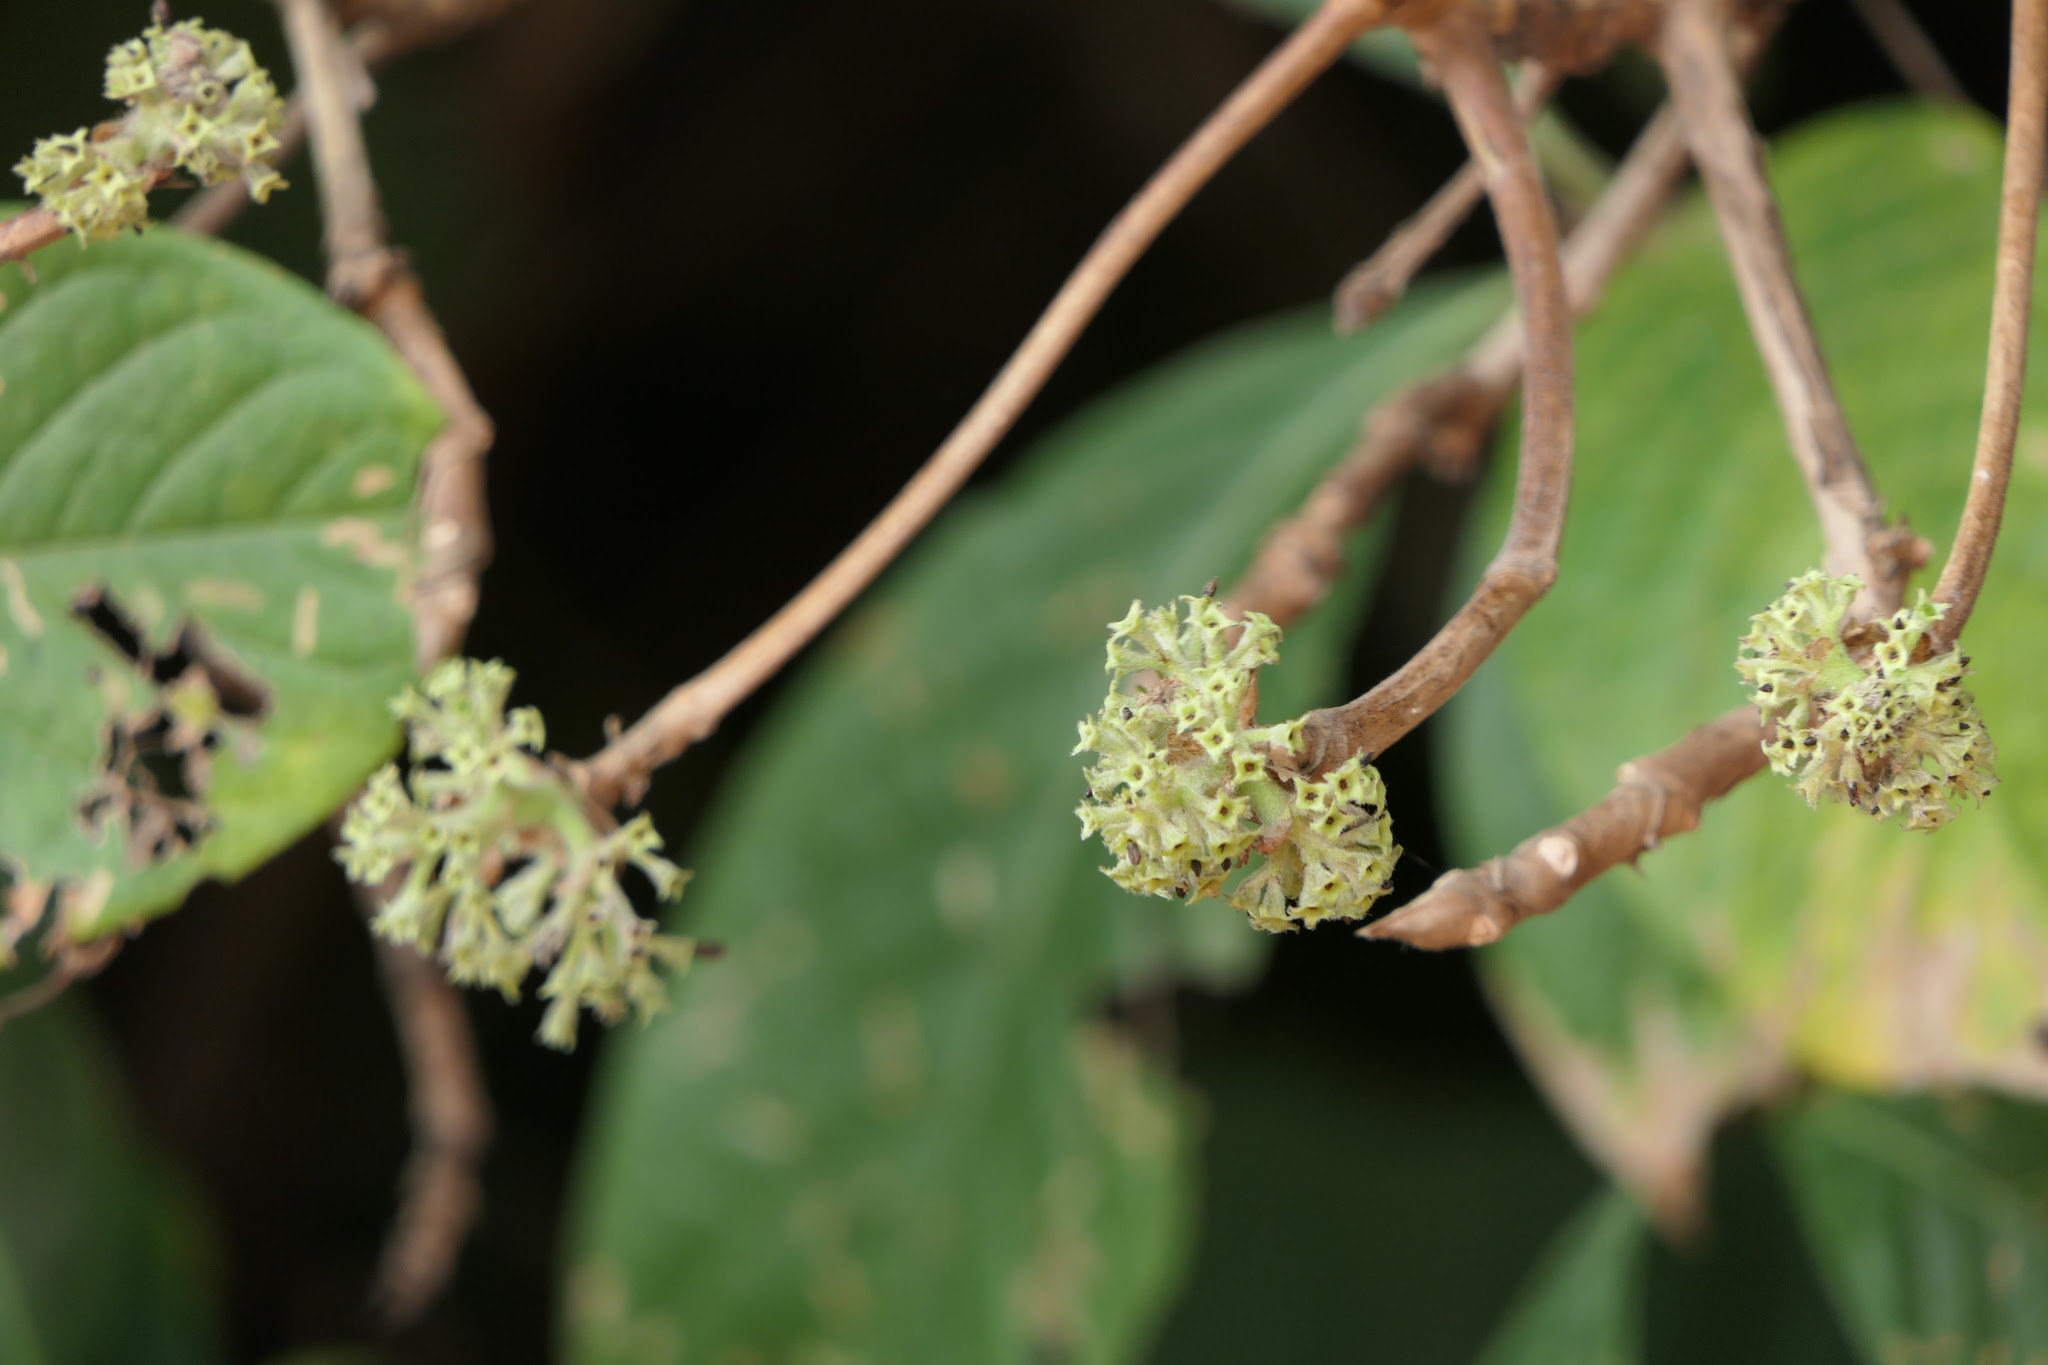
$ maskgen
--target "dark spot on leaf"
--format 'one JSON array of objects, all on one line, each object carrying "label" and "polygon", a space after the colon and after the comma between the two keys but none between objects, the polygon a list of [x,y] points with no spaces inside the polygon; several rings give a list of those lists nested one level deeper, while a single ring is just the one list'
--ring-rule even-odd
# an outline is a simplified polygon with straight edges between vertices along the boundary
[{"label": "dark spot on leaf", "polygon": [[[214,755],[235,731],[249,741],[255,723],[271,709],[270,690],[214,645],[196,621],[183,620],[163,646],[153,647],[138,620],[103,584],[89,584],[72,598],[71,615],[127,663],[149,690],[137,705],[118,702],[125,690],[109,688],[110,717],[101,730],[101,756],[93,784],[79,800],[76,816],[95,839],[117,830],[129,864],[143,867],[188,851],[206,837],[216,823],[205,801],[213,771]],[[88,685],[99,686],[106,682],[103,670],[88,669]]]},{"label": "dark spot on leaf", "polygon": [[161,685],[175,682],[196,667],[203,670],[224,711],[237,719],[252,720],[262,717],[270,708],[271,700],[268,689],[210,644],[203,630],[195,622],[185,621],[179,628],[167,650],[155,656],[150,669],[152,680]]},{"label": "dark spot on leaf", "polygon": [[142,631],[106,591],[103,585],[93,584],[80,591],[74,598],[70,608],[72,615],[139,669],[146,666]]}]

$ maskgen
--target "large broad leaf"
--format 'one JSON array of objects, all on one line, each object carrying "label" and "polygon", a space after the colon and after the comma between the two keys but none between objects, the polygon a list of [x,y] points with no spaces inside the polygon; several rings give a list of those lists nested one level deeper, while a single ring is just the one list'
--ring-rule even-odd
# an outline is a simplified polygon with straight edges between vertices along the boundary
[{"label": "large broad leaf", "polygon": [[443,419],[374,331],[273,267],[223,244],[160,231],[83,250],[67,241],[35,255],[32,282],[16,267],[0,276],[0,703],[0,857],[24,883],[68,886],[69,932],[84,938],[175,905],[198,879],[243,873],[330,812],[392,748],[397,734],[384,703],[411,675],[412,651],[406,601],[411,496],[420,451]]},{"label": "large broad leaf", "polygon": [[1628,1196],[1610,1187],[1594,1197],[1547,1251],[1510,1316],[1479,1358],[1479,1365],[1633,1365],[1640,1357],[1642,1268],[1647,1228],[1640,1210]]},{"label": "large broad leaf", "polygon": [[[1515,1038],[1552,1096],[1595,1152],[1672,1215],[1683,1215],[1699,1159],[1716,1119],[1795,1069],[1871,1090],[1968,1081],[2048,1095],[2048,1059],[2033,1030],[2048,1005],[2048,851],[2048,717],[2037,695],[2048,657],[2037,609],[2048,589],[2048,406],[2034,385],[2002,543],[1967,642],[2005,782],[1987,804],[1933,835],[1904,832],[1841,807],[1812,811],[1782,782],[1762,776],[1710,809],[1703,828],[1604,880],[1556,915],[1521,927],[1488,956],[1487,973]],[[1820,541],[1705,206],[1695,201],[1619,278],[1600,314],[1580,334],[1579,466],[1560,579],[1454,714],[1448,812],[1469,857],[1484,857],[1605,794],[1621,761],[1659,748],[1742,699],[1731,663],[1748,618],[1821,557]],[[1783,142],[1771,161],[1795,255],[1850,418],[1891,507],[1945,549],[1966,487],[1981,385],[1998,199],[1996,130],[1968,113],[1890,106],[1843,114]],[[1492,525],[1505,513],[1505,478],[1494,488]]]},{"label": "large broad leaf", "polygon": [[0,1029],[0,1360],[19,1365],[93,1365],[114,1360],[142,1365],[193,1365],[214,1357],[209,1310],[202,1293],[203,1245],[192,1216],[162,1171],[138,1151],[117,1101],[117,1082],[93,1032],[72,1001],[60,1001]]},{"label": "large broad leaf", "polygon": [[[1361,341],[1336,341],[1318,316],[1259,327],[1198,351],[1070,424],[1001,489],[955,511],[794,689],[741,763],[701,848],[683,923],[730,950],[692,975],[673,1014],[613,1045],[590,1125],[565,1315],[572,1360],[857,1360],[895,1364],[1124,1359],[1138,1346],[1176,1269],[1185,1232],[1186,1138],[1173,1088],[1095,1013],[1108,991],[1155,992],[1179,973],[1242,974],[1260,940],[1220,901],[1191,906],[1126,897],[1099,874],[1100,848],[1078,840],[1074,723],[1100,703],[1105,626],[1138,597],[1156,603],[1241,568],[1262,530],[1292,507],[1354,435],[1360,415],[1398,380],[1452,357],[1502,305],[1494,285],[1420,300]],[[1263,693],[1276,717],[1331,698],[1358,579],[1292,635]]]},{"label": "large broad leaf", "polygon": [[1824,1093],[1780,1122],[1780,1146],[1814,1251],[1845,1320],[1869,1361],[1910,1361],[1917,1365],[1972,1365],[1985,1361],[2030,1362],[2048,1357],[2048,1114],[2035,1106],[1984,1096],[1886,1101]]}]

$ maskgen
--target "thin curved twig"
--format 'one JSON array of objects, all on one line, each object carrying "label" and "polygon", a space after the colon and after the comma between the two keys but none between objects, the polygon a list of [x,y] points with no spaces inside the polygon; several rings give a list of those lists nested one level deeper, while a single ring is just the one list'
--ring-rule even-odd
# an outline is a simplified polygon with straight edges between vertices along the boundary
[{"label": "thin curved twig", "polygon": [[1691,732],[1669,748],[1621,767],[1614,790],[1600,802],[1556,827],[1527,838],[1511,852],[1472,869],[1448,872],[1421,896],[1395,912],[1356,931],[1360,938],[1395,940],[1433,951],[1491,944],[1524,919],[1559,909],[1584,885],[1621,863],[1630,863],[1664,839],[1697,829],[1706,802],[1719,798],[1764,767],[1764,729],[1754,708],[1744,705]]},{"label": "thin curved twig", "polygon": [[[1490,944],[1521,920],[1559,908],[1585,883],[1669,837],[1696,828],[1703,806],[1764,768],[1766,731],[1753,708],[1742,706],[1659,753],[1622,767],[1616,789],[1601,803],[1475,869],[1450,872],[1408,906],[1359,931],[1362,937],[1392,939],[1431,949]],[[2001,214],[1999,262],[1984,412],[1965,523],[1941,582],[1957,581],[1954,599],[1937,587],[1937,600],[1974,599],[1995,536],[2016,433],[2024,370],[2034,247],[2048,109],[2048,0],[2020,0],[2014,14],[2013,93]],[[1910,537],[1887,531],[1879,542],[1909,568],[1917,551]],[[1958,633],[1969,612],[1965,601],[1942,620]],[[1952,646],[1952,634],[1934,648]]]},{"label": "thin curved twig", "polygon": [[61,240],[69,231],[51,210],[38,206],[0,220],[0,264],[18,261],[35,251]]},{"label": "thin curved twig", "polygon": [[1484,168],[1514,282],[1526,342],[1523,415],[1515,505],[1504,544],[1459,612],[1402,668],[1354,702],[1304,716],[1302,773],[1320,774],[1358,753],[1374,758],[1436,711],[1457,691],[1554,580],[1570,483],[1574,432],[1571,318],[1552,211],[1529,143],[1478,15],[1455,9],[1416,37],[1427,49],[1469,146]]},{"label": "thin curved twig", "polygon": [[1857,574],[1866,586],[1857,610],[1866,617],[1895,610],[1917,554],[1916,539],[1887,527],[1881,498],[1854,441],[1796,278],[1777,203],[1764,173],[1762,146],[1749,117],[1724,35],[1722,0],[1671,0],[1656,47],[1672,99],[1721,228],[1724,245],[1798,465],[1822,528],[1829,574]]},{"label": "thin curved twig", "polygon": [[[54,213],[42,206],[37,206],[0,220],[0,264],[20,261],[35,251],[59,241],[70,232]],[[146,192],[152,191],[169,178],[169,171],[158,171],[153,173],[144,188]],[[246,198],[246,191],[238,179],[227,187]]]},{"label": "thin curved twig", "polygon": [[1934,591],[1934,600],[1950,606],[1928,635],[1938,653],[1952,648],[1970,618],[1983,583],[2000,527],[2023,398],[2033,292],[2033,272],[2044,163],[2044,123],[2048,123],[2048,0],[2016,0],[2013,11],[2010,95],[1991,332],[1983,406],[1971,481],[1957,536]]},{"label": "thin curved twig", "polygon": [[[1479,204],[1486,192],[1485,176],[1479,161],[1470,159],[1415,213],[1400,223],[1372,255],[1348,272],[1333,293],[1335,327],[1340,334],[1352,335],[1380,317],[1402,298],[1417,273]],[[1525,63],[1514,88],[1517,113],[1526,122],[1551,99],[1562,80],[1560,75],[1537,61]]]},{"label": "thin curved twig", "polygon": [[[490,546],[483,492],[483,458],[493,434],[409,269],[387,243],[351,86],[360,84],[360,69],[324,0],[278,0],[295,66],[319,183],[329,267],[328,292],[378,325],[448,415],[448,423],[423,454],[419,494],[421,567],[413,594],[416,656],[423,667],[457,650],[475,609],[477,576]],[[379,942],[377,951],[407,1072],[413,1133],[400,1202],[370,1298],[394,1326],[415,1318],[445,1287],[482,1199],[476,1168],[490,1137],[491,1111],[463,1001],[444,975],[411,951]],[[375,893],[365,893],[363,909],[375,918]]]},{"label": "thin curved twig", "polygon": [[[410,949],[377,940],[376,957],[392,1013],[407,1080],[412,1142],[401,1178],[401,1197],[374,1276],[370,1301],[388,1324],[414,1321],[448,1282],[483,1201],[478,1169],[492,1139],[493,1113],[463,999],[439,966]],[[378,911],[375,889],[356,887],[366,919]]]},{"label": "thin curved twig", "polygon": [[603,807],[638,799],[651,773],[712,732],[730,710],[772,676],[871,583],[952,496],[1020,416],[1124,275],[1199,189],[1246,143],[1383,15],[1383,0],[1325,0],[1324,4],[1256,69],[1165,164],[1100,236],[1003,369],[955,430],[881,513],[800,592],[719,661],[677,688],[580,768],[579,775],[593,801]]},{"label": "thin curved twig", "polygon": [[1901,0],[1850,0],[1851,7],[1908,87],[1921,97],[1957,104],[1969,104],[1969,97],[1931,40]]},{"label": "thin curved twig", "polygon": [[[1520,382],[1524,347],[1519,315],[1510,311],[1458,363],[1437,374],[1407,385],[1366,415],[1357,444],[1308,496],[1299,512],[1268,532],[1250,565],[1228,595],[1226,607],[1235,614],[1254,609],[1286,626],[1323,599],[1342,569],[1342,540],[1369,517],[1388,489],[1414,464],[1449,482],[1470,478],[1485,442]],[[1672,109],[1666,104],[1647,123],[1601,193],[1560,248],[1566,293],[1575,318],[1584,316],[1597,305],[1614,271],[1646,236],[1688,163],[1689,154]],[[1737,27],[1732,44],[1737,70],[1748,71],[1782,15],[1773,7]]]},{"label": "thin curved twig", "polygon": [[483,486],[484,458],[494,434],[426,302],[416,277],[385,240],[383,221],[351,90],[359,71],[357,61],[321,0],[279,0],[295,60],[299,63],[302,107],[306,110],[320,190],[329,266],[327,292],[378,325],[445,412],[449,422],[423,454],[420,478],[420,564],[413,594],[417,655],[423,667],[458,650],[477,603],[477,578],[490,555],[490,538]]},{"label": "thin curved twig", "polygon": [[[1418,463],[1441,478],[1468,478],[1487,436],[1521,380],[1523,349],[1520,317],[1511,310],[1455,366],[1404,387],[1366,415],[1357,444],[1312,491],[1298,512],[1266,534],[1251,564],[1226,597],[1226,609],[1237,615],[1256,610],[1285,626],[1323,599],[1342,571],[1342,539],[1366,519],[1406,469]],[[1669,111],[1664,109],[1647,124],[1602,193],[1560,249],[1565,289],[1574,316],[1583,316],[1596,305],[1614,271],[1652,227],[1687,163],[1686,148]]]}]

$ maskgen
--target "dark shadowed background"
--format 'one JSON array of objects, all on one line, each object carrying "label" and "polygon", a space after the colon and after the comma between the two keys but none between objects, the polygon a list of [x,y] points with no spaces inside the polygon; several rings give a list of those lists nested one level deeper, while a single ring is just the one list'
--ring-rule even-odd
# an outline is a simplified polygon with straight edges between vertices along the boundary
[{"label": "dark shadowed background", "polygon": [[[579,753],[728,647],[805,581],[890,495],[964,410],[1109,215],[1271,44],[1274,31],[1205,0],[792,0],[775,6],[648,0],[527,0],[491,29],[388,70],[367,129],[395,241],[406,245],[499,433],[489,481],[498,542],[470,652],[512,662],[560,748]],[[597,1037],[566,1059],[532,1044],[538,1009],[471,997],[499,1119],[482,1220],[450,1294],[413,1330],[380,1338],[361,1306],[406,1147],[403,1083],[363,929],[322,839],[310,839],[237,887],[208,887],[133,943],[87,993],[117,1041],[141,1127],[169,1154],[212,1221],[228,1359],[355,1342],[391,1362],[536,1362],[549,1357],[557,1224]],[[1357,1360],[1462,1361],[1487,1327],[1464,1308],[1470,1279],[1508,1283],[1594,1177],[1538,1103],[1485,1012],[1465,961],[1362,946],[1337,928],[1283,940],[1265,982],[1236,999],[1182,998],[1179,1046],[1210,1113],[1202,1233],[1190,1291],[1159,1343],[1160,1362]],[[1454,168],[1462,148],[1431,97],[1350,68],[1327,77],[1207,191],[1134,274],[988,470],[1091,396],[1217,329],[1319,297]],[[1739,1137],[1723,1161],[1721,1216],[1684,1283],[1653,1271],[1651,1352],[1659,1362],[1846,1358],[1777,1206],[1774,1178]],[[5,1],[0,154],[99,116],[103,51],[146,21],[141,0]],[[1755,84],[1765,131],[1899,85],[1841,0],[1799,5]],[[1462,507],[1459,491],[1420,485],[1405,500],[1393,561],[1354,651],[1354,684],[1371,683],[1432,628]],[[657,780],[648,804],[687,864],[691,829],[774,694],[773,686]],[[1913,6],[1976,100],[2003,107],[2004,6],[1923,0]],[[1655,98],[1655,81],[1639,61],[1566,89],[1564,107],[1593,138],[1618,153]],[[234,237],[318,278],[311,168],[297,164],[294,190],[243,220]],[[247,36],[288,85],[272,12],[256,0],[222,0],[202,15]],[[1444,863],[1420,799],[1404,805],[1407,892]],[[1386,761],[1390,786],[1426,789],[1428,728]],[[1401,1312],[1363,1324],[1350,1309],[1364,1281],[1399,1284]],[[1496,247],[1483,213],[1445,253],[1449,266],[1489,260]]]}]

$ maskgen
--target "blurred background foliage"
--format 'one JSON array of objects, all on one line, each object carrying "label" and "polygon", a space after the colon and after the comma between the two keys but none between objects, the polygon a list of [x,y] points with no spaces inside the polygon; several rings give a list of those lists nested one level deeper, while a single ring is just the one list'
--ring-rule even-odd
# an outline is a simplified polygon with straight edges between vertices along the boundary
[{"label": "blurred background foliage", "polygon": [[[771,611],[867,518],[943,434],[1120,201],[1272,42],[1269,26],[1200,0],[808,0],[770,8],[637,0],[526,0],[491,30],[388,71],[368,131],[388,210],[500,431],[490,485],[499,543],[471,650],[508,659],[565,750],[594,749],[606,714],[632,715]],[[1139,1357],[1160,1361],[1469,1361],[1512,1314],[1488,1361],[1539,1360],[1546,1340],[1600,1343],[1563,1359],[1631,1358],[1625,1309],[1640,1300],[1647,1360],[1830,1362],[1891,1340],[2029,1340],[1982,1297],[1987,1262],[2005,1303],[2040,1270],[2041,1121],[2008,1102],[1890,1106],[1838,1096],[1737,1126],[1716,1146],[1706,1233],[1676,1248],[1642,1236],[1538,1098],[1486,1010],[1469,959],[1366,950],[1338,928],[1278,941],[1256,982],[1162,990],[1160,953],[1232,968],[1202,944],[1145,947],[1160,909],[1089,894],[1069,932],[1123,941],[1063,949],[1082,962],[1034,1019],[1086,1026],[1095,992],[1126,983],[1110,1014],[1148,1068],[1171,1057],[1185,1089],[1118,1072],[1180,1119],[1192,1222],[1176,1231],[1174,1190],[1136,1194],[1167,1229],[1098,1349],[1144,1342],[1153,1296],[1169,1305]],[[533,1047],[536,1011],[472,997],[499,1119],[482,1218],[452,1292],[414,1329],[382,1339],[361,1307],[405,1148],[402,1081],[360,923],[317,837],[233,887],[205,886],[58,1013],[7,1028],[0,1054],[0,1356],[25,1359],[24,1311],[47,1359],[537,1361],[554,1358],[570,1182],[598,1068],[611,1116],[665,1034],[591,1042],[569,1059]],[[1000,524],[1021,525],[1055,474],[1007,466],[1088,399],[1226,328],[1314,301],[1455,166],[1462,149],[1433,98],[1363,66],[1329,76],[1218,180],[1139,268],[979,485],[985,491],[919,555]],[[1347,608],[1325,614],[1321,687],[1355,691],[1406,656],[1436,621],[1470,494],[1414,480]],[[774,686],[658,779],[649,804],[718,913],[708,873],[739,857],[739,807],[771,783],[825,683]],[[9,79],[0,90],[0,150],[102,116],[96,77],[105,47],[143,22],[138,3],[0,4]],[[1898,87],[1843,2],[1801,3],[1753,83],[1767,132]],[[1409,895],[1448,865],[1428,728],[1388,757]],[[2003,108],[2003,5],[1915,5],[1975,100]],[[1631,60],[1566,90],[1561,105],[1594,145],[1617,155],[1657,95],[1644,64]],[[627,1175],[581,1176],[591,1207],[634,1198],[675,1207],[706,1174],[687,1149],[648,1144]],[[242,221],[235,240],[317,276],[317,209],[303,162],[296,190]],[[1904,1260],[1825,1265],[1839,1317],[1800,1243],[1800,1221],[1850,1238],[1889,1218]],[[1163,595],[1233,567],[1224,543],[1150,561],[1103,592]],[[204,12],[286,68],[268,5],[226,0]],[[1097,644],[1062,695],[1017,698],[1055,720],[1094,698]],[[1497,254],[1483,213],[1451,244],[1447,267],[1483,266]],[[1312,319],[1284,334],[1319,366],[1361,353],[1315,339]],[[956,761],[903,740],[903,781]],[[681,989],[686,1011],[719,988],[713,965]],[[46,1308],[84,1274],[105,1297]],[[1780,1171],[1815,1170],[1794,1209]],[[852,642],[817,661],[844,674],[858,663]],[[759,721],[780,707],[779,735],[757,753]],[[602,1237],[602,1214],[581,1214],[573,1238]]]}]

